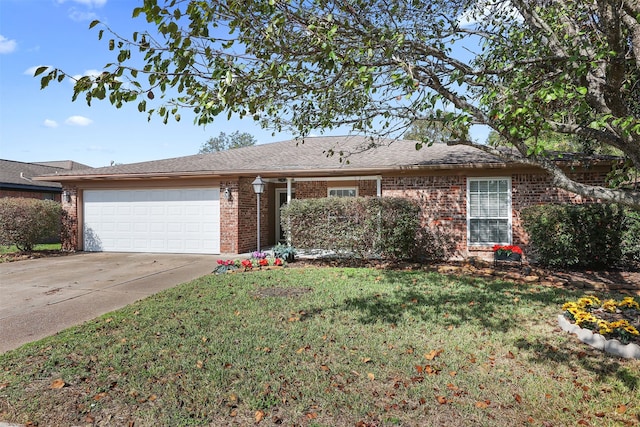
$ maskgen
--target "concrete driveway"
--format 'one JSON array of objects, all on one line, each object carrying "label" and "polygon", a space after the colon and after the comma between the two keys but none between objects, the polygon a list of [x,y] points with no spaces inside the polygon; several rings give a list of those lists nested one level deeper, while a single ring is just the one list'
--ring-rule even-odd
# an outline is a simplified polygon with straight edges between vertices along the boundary
[{"label": "concrete driveway", "polygon": [[119,308],[163,290],[208,274],[216,267],[217,256],[205,255],[107,253],[80,253],[66,256],[20,261],[0,264],[0,353],[16,348],[23,344],[37,340]]}]

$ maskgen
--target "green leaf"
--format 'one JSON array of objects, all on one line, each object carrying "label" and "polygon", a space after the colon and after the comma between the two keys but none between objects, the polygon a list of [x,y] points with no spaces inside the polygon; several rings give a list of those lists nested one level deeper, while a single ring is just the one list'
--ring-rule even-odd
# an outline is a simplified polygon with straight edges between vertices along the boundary
[{"label": "green leaf", "polygon": [[40,66],[42,67],[38,67],[35,71],[33,77],[35,77],[41,74],[46,71],[49,67],[47,66]]},{"label": "green leaf", "polygon": [[100,21],[98,20],[94,20],[90,23],[89,28],[90,29],[91,29],[100,23]]}]

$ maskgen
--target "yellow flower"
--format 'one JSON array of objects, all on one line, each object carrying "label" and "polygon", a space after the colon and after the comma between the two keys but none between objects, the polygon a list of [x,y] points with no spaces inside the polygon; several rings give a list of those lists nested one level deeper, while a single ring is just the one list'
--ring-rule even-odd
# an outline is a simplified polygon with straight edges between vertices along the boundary
[{"label": "yellow flower", "polygon": [[635,301],[633,297],[626,297],[617,305],[622,308],[625,307],[631,308],[640,309],[640,305],[639,303]]},{"label": "yellow flower", "polygon": [[613,313],[617,311],[616,310],[617,306],[616,301],[612,300],[614,299],[610,299],[603,302],[602,306],[605,310]]},{"label": "yellow flower", "polygon": [[640,333],[634,326],[630,325],[629,325],[624,328],[624,330],[627,332],[633,335],[640,335]]},{"label": "yellow flower", "polygon": [[578,304],[579,306],[587,308],[595,305],[599,305],[600,301],[597,297],[593,296],[585,296],[587,297],[583,297],[578,300]]}]

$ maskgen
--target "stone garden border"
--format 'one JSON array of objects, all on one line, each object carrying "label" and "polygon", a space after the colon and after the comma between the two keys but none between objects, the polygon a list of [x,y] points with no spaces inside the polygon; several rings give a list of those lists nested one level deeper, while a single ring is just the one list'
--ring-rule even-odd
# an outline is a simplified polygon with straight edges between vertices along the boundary
[{"label": "stone garden border", "polygon": [[582,328],[570,322],[564,315],[560,314],[558,317],[558,324],[564,331],[575,334],[583,342],[595,348],[620,357],[640,359],[640,346],[632,343],[624,345],[618,339],[606,339],[605,337],[590,330]]}]

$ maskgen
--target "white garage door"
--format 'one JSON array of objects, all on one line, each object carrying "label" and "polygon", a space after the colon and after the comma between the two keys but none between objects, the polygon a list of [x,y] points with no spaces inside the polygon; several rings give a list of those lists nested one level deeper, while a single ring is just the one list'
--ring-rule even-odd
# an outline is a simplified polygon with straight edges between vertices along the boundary
[{"label": "white garage door", "polygon": [[154,189],[152,190],[85,190],[83,199],[84,207],[84,251],[139,252],[186,253],[220,254],[220,222],[219,189]]}]

